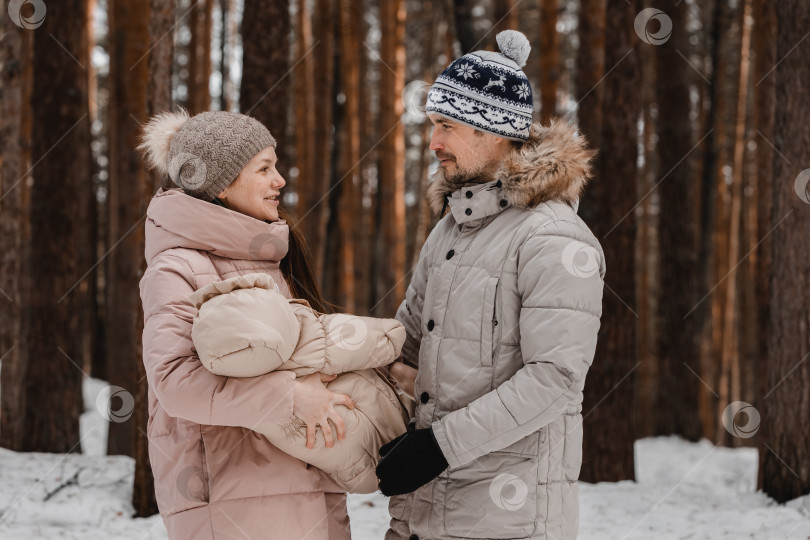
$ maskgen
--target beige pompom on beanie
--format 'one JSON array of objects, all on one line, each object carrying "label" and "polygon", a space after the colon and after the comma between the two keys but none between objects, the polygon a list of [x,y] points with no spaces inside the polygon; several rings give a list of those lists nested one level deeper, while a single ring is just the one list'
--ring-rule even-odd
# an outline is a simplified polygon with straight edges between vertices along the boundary
[{"label": "beige pompom on beanie", "polygon": [[165,112],[154,116],[144,127],[141,144],[137,147],[144,154],[148,166],[166,175],[189,195],[210,201],[235,180],[246,164],[258,153],[268,147],[276,147],[276,141],[266,127],[253,117],[237,113],[224,111],[213,111],[200,113],[190,118],[185,110],[181,109],[177,112]]}]

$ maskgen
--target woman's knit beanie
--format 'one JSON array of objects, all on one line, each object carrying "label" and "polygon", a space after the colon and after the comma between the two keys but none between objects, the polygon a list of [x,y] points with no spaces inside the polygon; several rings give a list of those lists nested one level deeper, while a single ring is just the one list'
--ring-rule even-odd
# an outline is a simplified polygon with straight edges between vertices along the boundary
[{"label": "woman's knit beanie", "polygon": [[237,113],[222,111],[203,112],[191,117],[181,108],[178,112],[166,112],[156,115],[145,125],[139,150],[144,153],[148,166],[166,175],[189,195],[209,201],[213,200],[222,190],[233,182],[247,163],[258,153],[268,147],[276,147],[276,141],[265,126],[252,117]]}]

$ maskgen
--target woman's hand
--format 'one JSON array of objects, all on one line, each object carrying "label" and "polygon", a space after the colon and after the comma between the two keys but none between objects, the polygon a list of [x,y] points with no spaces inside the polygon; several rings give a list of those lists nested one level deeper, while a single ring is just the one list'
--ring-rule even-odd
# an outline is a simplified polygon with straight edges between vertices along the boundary
[{"label": "woman's hand", "polygon": [[396,381],[400,388],[413,398],[414,395],[414,390],[415,380],[418,370],[415,369],[399,361],[396,361],[389,366],[389,373]]},{"label": "woman's hand", "polygon": [[326,447],[331,449],[334,445],[333,432],[328,420],[333,422],[336,428],[338,440],[343,440],[345,436],[345,429],[343,419],[334,409],[334,405],[343,405],[350,409],[354,409],[354,404],[348,396],[331,392],[325,387],[324,383],[336,379],[335,375],[326,375],[319,373],[315,373],[296,379],[294,386],[294,414],[306,424],[306,446],[310,449],[314,448],[317,426],[320,425],[324,435]]}]

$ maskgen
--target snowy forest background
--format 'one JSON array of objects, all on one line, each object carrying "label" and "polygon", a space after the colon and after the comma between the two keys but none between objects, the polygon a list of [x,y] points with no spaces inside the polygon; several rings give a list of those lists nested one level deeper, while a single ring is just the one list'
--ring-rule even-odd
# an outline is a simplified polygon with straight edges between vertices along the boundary
[{"label": "snowy forest background", "polygon": [[[143,271],[143,223],[148,200],[165,181],[147,172],[135,150],[142,123],[152,114],[174,108],[241,111],[260,119],[279,141],[280,170],[288,181],[283,202],[310,243],[325,298],[349,312],[393,317],[425,237],[436,222],[422,197],[435,164],[423,108],[427,87],[451,60],[468,51],[495,47],[496,32],[519,28],[533,45],[525,72],[533,85],[537,120],[558,116],[577,124],[599,153],[593,179],[578,210],[604,246],[608,269],[599,342],[584,394],[582,538],[678,538],[691,529],[695,537],[810,538],[810,269],[810,155],[810,108],[806,106],[810,76],[810,4],[801,0],[432,0],[2,0],[0,35],[0,447],[0,538],[69,536],[166,537],[158,518],[146,447],[147,400],[141,355],[142,314],[137,284]],[[386,518],[384,497],[353,497],[350,507],[359,538],[381,537]]]}]

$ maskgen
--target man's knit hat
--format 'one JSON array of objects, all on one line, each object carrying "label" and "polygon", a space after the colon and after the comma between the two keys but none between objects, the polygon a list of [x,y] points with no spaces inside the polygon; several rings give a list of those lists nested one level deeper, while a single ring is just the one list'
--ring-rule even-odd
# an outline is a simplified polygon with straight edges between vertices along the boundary
[{"label": "man's knit hat", "polygon": [[144,127],[142,141],[138,149],[144,152],[148,165],[169,176],[173,182],[191,196],[210,201],[235,180],[246,164],[258,153],[268,147],[276,147],[276,141],[266,127],[254,118],[242,114],[223,111],[202,112],[192,117],[184,110],[175,113],[166,112],[154,116]]},{"label": "man's knit hat", "polygon": [[479,51],[466,54],[453,62],[441,73],[428,93],[426,112],[434,112],[453,119],[459,122],[504,138],[520,141],[528,140],[532,117],[533,106],[531,85],[521,69],[526,63],[531,47],[525,35],[513,30],[505,30],[495,37],[501,52]]}]

